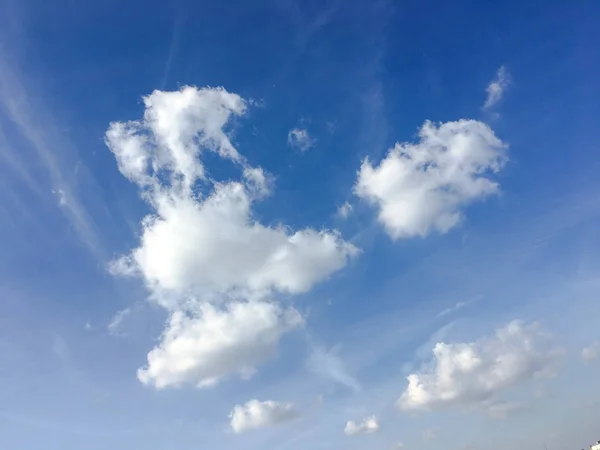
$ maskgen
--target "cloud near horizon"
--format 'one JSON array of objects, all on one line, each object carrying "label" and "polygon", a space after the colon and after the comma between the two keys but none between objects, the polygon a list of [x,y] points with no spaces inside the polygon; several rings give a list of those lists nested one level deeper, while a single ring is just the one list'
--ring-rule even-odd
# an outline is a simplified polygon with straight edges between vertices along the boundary
[{"label": "cloud near horizon", "polygon": [[396,404],[401,411],[433,410],[451,407],[467,408],[480,406],[491,408],[491,413],[501,414],[511,408],[507,403],[504,407],[498,403],[499,396],[506,391],[537,376],[553,374],[554,370],[562,355],[562,350],[551,343],[548,335],[536,324],[527,325],[520,321],[512,321],[505,326],[497,329],[495,335],[466,343],[450,343],[438,342],[433,349],[433,360],[424,366],[422,372],[412,373],[407,377],[408,385]]}]

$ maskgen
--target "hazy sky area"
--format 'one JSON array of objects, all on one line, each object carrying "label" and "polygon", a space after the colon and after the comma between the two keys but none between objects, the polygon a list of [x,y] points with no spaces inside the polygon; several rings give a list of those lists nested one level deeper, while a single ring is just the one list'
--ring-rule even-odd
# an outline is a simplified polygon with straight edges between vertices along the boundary
[{"label": "hazy sky area", "polygon": [[318,449],[371,450],[542,450],[581,449],[600,439],[600,39],[599,1],[341,0],[174,1],[0,0],[0,397],[0,447],[15,450],[295,450]]}]

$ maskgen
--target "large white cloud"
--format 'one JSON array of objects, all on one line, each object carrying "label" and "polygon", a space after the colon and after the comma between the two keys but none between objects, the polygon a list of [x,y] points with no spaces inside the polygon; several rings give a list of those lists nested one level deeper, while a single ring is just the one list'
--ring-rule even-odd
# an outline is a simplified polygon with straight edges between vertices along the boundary
[{"label": "large white cloud", "polygon": [[[152,299],[169,311],[171,318],[160,345],[149,353],[147,367],[139,371],[140,381],[159,387],[189,383],[207,385],[232,372],[246,372],[275,353],[277,342],[284,332],[297,328],[301,321],[297,311],[281,308],[273,299],[277,293],[297,294],[306,292],[344,266],[357,249],[343,240],[336,231],[306,229],[292,230],[284,225],[266,226],[253,219],[252,204],[271,193],[271,177],[258,167],[252,167],[233,145],[225,129],[232,118],[245,112],[246,104],[242,98],[221,88],[197,88],[187,86],[176,92],[155,91],[144,99],[145,111],[143,120],[111,123],[105,140],[116,158],[120,172],[139,187],[142,197],[154,211],[143,220],[139,246],[111,263],[111,273],[140,277],[150,290]],[[218,182],[210,179],[201,158],[204,151],[212,151],[237,165],[240,170],[239,181]]]},{"label": "large white cloud", "polygon": [[240,433],[255,429],[263,428],[290,422],[300,417],[300,412],[294,404],[288,403],[281,403],[273,401],[265,401],[251,400],[243,405],[236,405],[230,414],[230,423],[232,430],[236,433]]},{"label": "large white cloud", "polygon": [[303,325],[303,317],[294,308],[284,309],[274,302],[233,302],[223,308],[217,308],[207,303],[200,305],[198,313],[177,311],[172,314],[160,344],[148,354],[148,366],[138,370],[138,378],[142,383],[160,388],[185,384],[193,384],[199,387],[213,386],[223,377],[235,371],[245,378],[255,372],[255,367],[277,354],[277,345],[282,335]]},{"label": "large white cloud", "polygon": [[170,199],[157,198],[157,216],[147,218],[144,222],[140,246],[122,261],[120,271],[131,272],[138,271],[154,291],[175,294],[191,293],[213,301],[216,296],[265,296],[273,292],[302,293],[346,264],[348,257],[357,252],[353,246],[343,241],[337,233],[305,229],[293,232],[283,227],[266,227],[251,219],[251,197],[243,183],[232,182],[216,185],[213,193],[202,202],[190,197]]},{"label": "large white cloud", "polygon": [[368,416],[357,422],[351,420],[347,422],[345,427],[344,432],[347,436],[352,436],[360,434],[371,434],[377,432],[379,429],[379,425],[376,416]]},{"label": "large white cloud", "polygon": [[443,234],[458,224],[462,217],[462,209],[469,204],[499,192],[498,184],[486,176],[491,172],[498,172],[506,161],[505,146],[486,124],[472,120],[461,120],[436,125],[428,121],[421,127],[419,143],[397,143],[380,163],[374,166],[367,158],[363,161],[354,190],[357,195],[379,208],[378,219],[384,226],[390,236],[394,239],[428,235],[433,229]]},{"label": "large white cloud", "polygon": [[548,336],[543,333],[536,324],[526,325],[519,321],[514,321],[497,330],[495,336],[468,343],[437,343],[433,350],[433,360],[419,373],[413,373],[408,376],[408,386],[397,402],[399,408],[406,411],[436,409],[448,406],[456,406],[467,407],[481,405],[492,407],[498,394],[524,381],[543,374],[550,374],[562,352],[550,344]]}]

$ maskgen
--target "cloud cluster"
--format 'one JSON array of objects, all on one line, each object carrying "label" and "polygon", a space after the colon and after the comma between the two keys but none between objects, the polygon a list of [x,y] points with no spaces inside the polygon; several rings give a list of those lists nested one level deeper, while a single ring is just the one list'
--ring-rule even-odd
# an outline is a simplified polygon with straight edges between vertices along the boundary
[{"label": "cloud cluster", "polygon": [[[294,231],[283,225],[272,227],[257,222],[252,216],[252,204],[270,193],[270,178],[260,167],[252,167],[233,145],[225,129],[233,117],[243,115],[248,105],[242,98],[221,88],[199,88],[187,86],[175,92],[155,91],[144,99],[145,111],[142,120],[111,123],[106,135],[106,143],[116,158],[120,172],[139,187],[141,195],[154,212],[143,219],[139,247],[112,262],[110,269],[113,274],[141,277],[149,290],[152,299],[166,309],[171,315],[161,343],[148,354],[148,365],[137,372],[141,382],[158,387],[177,386],[187,383],[202,386],[210,386],[229,373],[250,374],[258,364],[276,353],[277,344],[282,334],[302,326],[303,320],[295,309],[282,307],[272,299],[279,293],[297,294],[305,292],[344,266],[358,250],[335,231],[304,229]],[[238,181],[219,182],[209,179],[201,156],[208,150],[241,167],[241,175]],[[205,195],[201,193],[206,186],[211,187]]]},{"label": "cloud cluster", "polygon": [[368,416],[357,422],[351,420],[347,422],[345,427],[344,432],[347,436],[352,436],[360,434],[371,434],[377,432],[379,429],[379,425],[376,416]]},{"label": "cloud cluster", "polygon": [[285,423],[292,421],[300,417],[300,412],[294,404],[288,403],[281,403],[273,401],[265,401],[251,400],[243,405],[236,405],[230,414],[230,426],[235,433],[242,433],[253,429],[257,429]]},{"label": "cloud cluster", "polygon": [[362,163],[354,189],[355,194],[379,208],[378,219],[393,239],[428,235],[433,229],[443,234],[458,224],[463,216],[462,209],[472,203],[499,192],[499,184],[488,177],[489,173],[498,172],[506,161],[505,146],[486,124],[472,120],[461,120],[437,125],[427,121],[419,131],[420,143],[397,143],[379,164],[373,165],[367,158]]},{"label": "cloud cluster", "polygon": [[[562,351],[550,345],[547,337],[536,324],[526,325],[519,321],[514,321],[497,330],[494,337],[468,343],[447,344],[442,342],[436,344],[433,350],[433,360],[422,372],[410,374],[407,378],[408,386],[397,402],[397,406],[404,411],[437,409],[448,406],[470,407],[471,406],[492,405],[497,395],[503,391],[533,377],[551,373]],[[498,407],[496,412],[501,413],[502,407]]]}]

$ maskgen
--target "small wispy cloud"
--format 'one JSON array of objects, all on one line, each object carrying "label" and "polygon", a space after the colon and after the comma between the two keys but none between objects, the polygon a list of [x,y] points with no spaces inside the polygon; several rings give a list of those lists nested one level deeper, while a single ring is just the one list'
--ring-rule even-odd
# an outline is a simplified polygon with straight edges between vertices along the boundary
[{"label": "small wispy cloud", "polygon": [[345,203],[338,208],[337,213],[338,216],[344,219],[346,219],[352,214],[353,210],[353,206],[347,201]]},{"label": "small wispy cloud", "polygon": [[511,78],[505,66],[501,66],[496,73],[494,77],[488,85],[486,89],[487,97],[483,107],[484,110],[490,109],[498,103],[502,98],[505,92],[511,83]]},{"label": "small wispy cloud", "polygon": [[52,193],[57,196],[59,206],[64,206],[66,207],[68,205],[65,191],[64,190],[59,188],[60,189],[56,189],[52,190]]},{"label": "small wispy cloud", "polygon": [[[51,191],[57,196],[61,209],[82,241],[98,259],[104,260],[104,252],[94,223],[84,203],[79,197],[64,167],[64,152],[57,149],[70,146],[53,131],[58,127],[38,99],[44,96],[31,91],[27,85],[27,78],[14,63],[9,63],[7,58],[0,57],[0,107],[7,121],[6,125],[10,125],[24,141],[35,156],[35,161],[43,167],[49,177],[50,184],[55,188]],[[43,192],[40,181],[30,176],[31,163],[20,153],[15,150],[10,145],[0,149],[0,154],[27,183],[31,190],[37,193]],[[3,141],[5,136],[0,136]]]},{"label": "small wispy cloud", "polygon": [[117,312],[113,317],[107,326],[108,333],[114,336],[122,336],[122,326],[124,321],[132,312],[131,308],[126,308]]},{"label": "small wispy cloud", "polygon": [[426,442],[430,442],[438,438],[438,432],[439,432],[437,428],[433,429],[425,430],[422,434],[422,440]]},{"label": "small wispy cloud", "polygon": [[356,391],[360,391],[360,385],[356,379],[350,375],[343,361],[336,353],[334,349],[328,351],[322,348],[317,347],[312,351],[307,363],[310,370],[318,375],[332,380]]},{"label": "small wispy cloud", "polygon": [[527,408],[527,403],[523,402],[513,402],[502,401],[491,403],[488,408],[488,413],[491,418],[500,420],[505,419],[510,415],[522,411]]},{"label": "small wispy cloud", "polygon": [[590,363],[597,359],[600,355],[600,341],[597,341],[582,349],[581,354],[582,359],[587,363]]},{"label": "small wispy cloud", "polygon": [[461,301],[457,302],[456,304],[448,308],[441,311],[436,317],[438,318],[443,317],[456,312],[474,303],[480,299],[473,299],[475,300]]},{"label": "small wispy cloud", "polygon": [[316,141],[311,137],[307,129],[303,128],[292,128],[288,133],[287,141],[289,146],[297,149],[301,152],[304,152],[313,147]]}]

